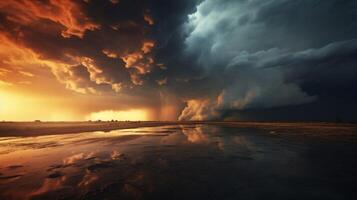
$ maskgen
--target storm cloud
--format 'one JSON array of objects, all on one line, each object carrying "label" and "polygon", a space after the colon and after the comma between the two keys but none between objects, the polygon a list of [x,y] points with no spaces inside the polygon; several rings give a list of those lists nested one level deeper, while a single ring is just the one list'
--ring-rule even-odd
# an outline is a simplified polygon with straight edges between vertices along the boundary
[{"label": "storm cloud", "polygon": [[[115,110],[130,107],[148,107],[156,112],[154,119],[207,120],[224,119],[244,119],[248,112],[267,111],[278,114],[284,109],[291,115],[300,116],[292,119],[305,119],[304,115],[314,116],[313,119],[323,119],[327,115],[347,115],[349,119],[354,120],[357,107],[353,102],[357,101],[357,96],[353,90],[357,85],[357,2],[352,0],[184,0],[177,1],[157,0],[136,0],[104,1],[100,0],[62,1],[53,0],[43,1],[15,0],[0,2],[0,28],[1,50],[0,83],[16,85],[23,82],[30,86],[34,79],[43,80],[50,78],[60,83],[65,89],[88,98],[101,100],[87,112],[106,110]],[[290,112],[296,110],[311,110],[314,114],[306,112]],[[33,74],[32,78],[23,74]]]},{"label": "storm cloud", "polygon": [[[184,26],[188,32],[184,42],[186,46],[184,54],[194,56],[196,67],[202,69],[202,76],[209,77],[214,93],[207,97],[198,96],[194,99],[189,100],[180,118],[184,120],[220,119],[229,110],[240,110],[291,106],[319,101],[319,92],[310,92],[306,86],[317,80],[321,86],[342,82],[346,84],[352,84],[356,81],[355,60],[357,55],[356,40],[353,35],[356,31],[356,3],[349,1],[290,1],[282,0],[260,1],[255,0],[247,1],[224,1],[206,0],[198,5],[196,12],[190,14]],[[337,73],[344,79],[336,78]],[[328,70],[336,73],[326,74]],[[330,91],[333,96],[335,91]]]}]

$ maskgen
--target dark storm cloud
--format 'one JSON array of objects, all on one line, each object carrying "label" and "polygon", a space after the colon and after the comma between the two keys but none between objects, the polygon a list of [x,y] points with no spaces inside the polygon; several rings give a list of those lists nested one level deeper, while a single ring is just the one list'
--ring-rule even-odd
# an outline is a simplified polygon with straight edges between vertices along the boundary
[{"label": "dark storm cloud", "polygon": [[[356,85],[356,42],[355,37],[357,30],[357,3],[353,1],[303,1],[276,0],[264,1],[255,0],[245,1],[226,1],[206,0],[197,6],[197,11],[190,15],[185,27],[187,31],[187,36],[184,41],[186,48],[183,54],[194,58],[195,67],[201,70],[202,80],[210,80],[201,84],[191,84],[204,89],[210,84],[210,95],[205,96],[198,92],[196,97],[189,100],[180,118],[185,119],[206,119],[221,118],[227,112],[233,110],[261,109],[310,103],[323,100],[320,92],[334,84],[338,84],[342,86],[351,85]],[[328,93],[330,97],[336,95],[338,87]],[[319,86],[313,86],[317,82]],[[341,106],[333,104],[329,106]],[[191,90],[202,91],[195,89]]]},{"label": "dark storm cloud", "polygon": [[[311,105],[317,102],[329,106],[340,106],[335,99],[339,97],[350,100],[345,105],[350,105],[356,98],[351,89],[357,85],[356,59],[357,55],[357,2],[352,0],[184,0],[177,1],[159,0],[133,0],[107,1],[99,0],[77,1],[51,1],[15,1],[0,3],[0,27],[2,34],[22,47],[30,48],[42,59],[50,62],[50,68],[60,82],[64,83],[69,89],[82,93],[105,93],[114,92],[128,94],[149,102],[156,101],[159,106],[172,102],[178,107],[183,109],[180,119],[220,119],[248,110],[262,110],[293,106]],[[350,92],[340,92],[341,88]]]}]

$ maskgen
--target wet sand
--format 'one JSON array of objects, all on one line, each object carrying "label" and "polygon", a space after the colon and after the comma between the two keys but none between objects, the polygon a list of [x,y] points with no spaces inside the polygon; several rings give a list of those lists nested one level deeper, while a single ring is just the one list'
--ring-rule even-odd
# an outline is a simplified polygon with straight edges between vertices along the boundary
[{"label": "wet sand", "polygon": [[295,122],[225,122],[203,121],[142,121],[140,122],[0,122],[0,137],[9,136],[33,136],[58,134],[75,133],[95,131],[107,131],[131,128],[148,127],[152,127],[170,125],[215,125],[228,127],[245,128],[254,128],[258,129],[269,130],[271,134],[297,135],[298,136],[317,137],[327,139],[338,139],[357,140],[357,124],[350,124],[313,122],[309,123]]},{"label": "wet sand", "polygon": [[56,134],[75,133],[94,131],[109,131],[113,130],[129,128],[148,127],[174,124],[177,122],[166,122],[147,121],[143,122],[0,122],[0,136],[27,136],[50,135]]},{"label": "wet sand", "polygon": [[[210,124],[197,123],[123,129],[104,132],[100,131],[24,137],[13,136],[9,137],[0,137],[0,199],[12,200],[33,199],[101,199],[300,199],[356,199],[355,184],[357,180],[357,141],[350,136],[355,130],[350,127],[347,132],[345,126],[326,124],[304,124],[304,126],[293,124],[261,124],[253,125],[215,122]],[[330,139],[332,135],[341,139]],[[308,133],[313,136],[307,138]],[[313,132],[319,132],[314,136]]]}]

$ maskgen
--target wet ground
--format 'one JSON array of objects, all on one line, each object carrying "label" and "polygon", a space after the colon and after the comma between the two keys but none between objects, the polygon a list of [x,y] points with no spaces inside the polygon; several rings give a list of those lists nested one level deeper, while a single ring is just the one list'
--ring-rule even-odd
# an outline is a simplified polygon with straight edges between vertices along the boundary
[{"label": "wet ground", "polygon": [[190,199],[357,199],[357,141],[345,141],[321,140],[292,136],[286,136],[282,133],[277,134],[270,131],[251,128],[232,128],[207,125],[176,125],[147,128],[126,129],[107,132],[90,132],[75,134],[56,135],[32,137],[0,137],[0,200],[26,199]]}]

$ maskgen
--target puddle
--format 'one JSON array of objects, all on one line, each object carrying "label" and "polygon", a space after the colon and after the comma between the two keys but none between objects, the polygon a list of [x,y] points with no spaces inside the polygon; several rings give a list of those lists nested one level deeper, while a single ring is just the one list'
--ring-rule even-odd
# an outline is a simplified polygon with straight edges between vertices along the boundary
[{"label": "puddle", "polygon": [[353,199],[356,195],[353,187],[357,177],[355,170],[357,166],[357,145],[352,143],[348,145],[296,140],[292,138],[271,137],[268,131],[249,129],[226,128],[206,125],[188,126],[174,126],[129,129],[106,132],[98,132],[31,137],[0,137],[0,199],[12,200],[23,199],[322,199]]}]

